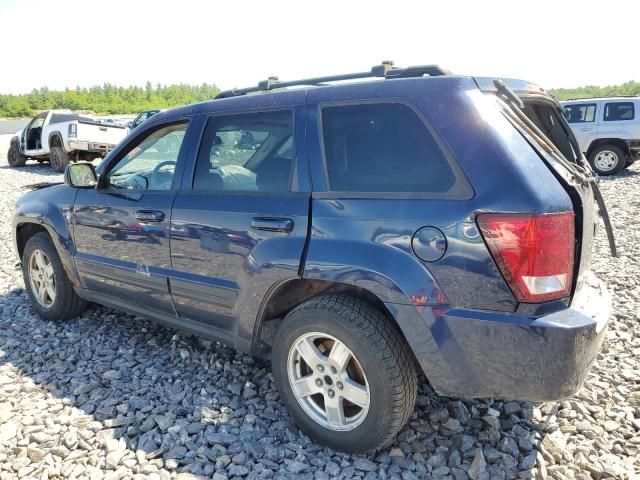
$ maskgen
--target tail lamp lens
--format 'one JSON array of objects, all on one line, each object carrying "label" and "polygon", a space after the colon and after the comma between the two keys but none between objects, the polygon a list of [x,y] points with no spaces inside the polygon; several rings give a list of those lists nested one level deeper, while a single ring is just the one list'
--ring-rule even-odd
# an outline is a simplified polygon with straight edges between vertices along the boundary
[{"label": "tail lamp lens", "polygon": [[552,214],[480,214],[477,219],[479,227],[494,259],[518,301],[530,303],[537,303],[569,296],[572,285],[574,262],[575,220],[573,212]]},{"label": "tail lamp lens", "polygon": [[77,124],[73,123],[72,123],[68,125],[68,137],[76,137],[77,135]]}]

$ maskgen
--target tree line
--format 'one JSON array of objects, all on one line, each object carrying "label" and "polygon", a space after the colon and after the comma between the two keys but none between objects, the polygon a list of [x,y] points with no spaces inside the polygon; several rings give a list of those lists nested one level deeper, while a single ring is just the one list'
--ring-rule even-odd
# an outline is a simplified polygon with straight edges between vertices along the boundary
[{"label": "tree line", "polygon": [[126,87],[115,86],[107,83],[101,86],[95,86],[88,88],[66,89],[62,91],[56,90],[50,90],[46,87],[32,90],[30,93],[21,95],[0,95],[0,117],[29,117],[42,110],[59,109],[65,109],[91,111],[97,114],[133,114],[143,110],[169,108],[201,101],[213,99],[220,90],[213,84],[204,83],[198,86],[193,86],[184,84],[164,86],[159,84],[154,87],[148,81],[145,87],[132,86]]},{"label": "tree line", "polygon": [[629,81],[620,85],[600,87],[598,86],[586,86],[575,88],[565,88],[550,90],[550,93],[555,96],[558,100],[565,100],[579,98],[606,97],[613,96],[640,96],[640,82]]},{"label": "tree line", "polygon": [[[143,110],[167,108],[213,99],[220,90],[213,84],[204,83],[198,86],[182,84],[165,86],[159,84],[154,87],[149,81],[145,87],[132,86],[126,87],[115,86],[107,83],[101,86],[61,90],[50,90],[44,87],[23,95],[0,95],[0,117],[30,117],[39,111],[53,109],[66,109],[91,111],[97,114],[133,114]],[[575,88],[562,88],[549,91],[559,100],[606,96],[629,95],[640,95],[640,82],[631,81],[615,86],[587,86]]]}]

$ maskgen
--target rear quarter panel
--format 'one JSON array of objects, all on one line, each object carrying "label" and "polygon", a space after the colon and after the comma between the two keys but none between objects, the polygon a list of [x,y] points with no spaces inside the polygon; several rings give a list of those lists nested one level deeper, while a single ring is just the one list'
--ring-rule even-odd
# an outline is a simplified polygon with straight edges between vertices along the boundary
[{"label": "rear quarter panel", "polygon": [[[314,278],[352,284],[369,290],[381,299],[395,318],[429,378],[446,378],[450,373],[442,358],[442,349],[452,336],[443,329],[445,312],[453,309],[514,313],[518,305],[489,252],[476,226],[476,215],[483,212],[540,213],[571,211],[573,207],[569,196],[527,142],[502,114],[492,98],[482,93],[470,77],[451,77],[393,80],[353,86],[310,90],[307,97],[308,113],[308,148],[314,188],[312,204],[312,227],[304,273],[304,278]],[[328,102],[396,98],[411,102],[426,118],[443,144],[460,165],[473,189],[471,199],[436,199],[402,198],[381,195],[377,198],[355,198],[327,191],[319,116],[321,104]],[[424,226],[435,226],[445,234],[447,245],[445,256],[434,262],[423,262],[412,251],[411,240],[417,230]]]}]

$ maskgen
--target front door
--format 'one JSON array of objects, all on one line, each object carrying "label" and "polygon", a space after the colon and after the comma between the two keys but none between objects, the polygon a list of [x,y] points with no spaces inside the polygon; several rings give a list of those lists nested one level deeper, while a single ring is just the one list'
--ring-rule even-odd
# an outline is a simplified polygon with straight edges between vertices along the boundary
[{"label": "front door", "polygon": [[186,121],[157,127],[136,141],[113,160],[102,175],[97,190],[79,190],[74,209],[74,235],[77,251],[74,259],[85,287],[124,303],[133,304],[155,313],[175,315],[167,280],[170,267],[169,232],[171,208],[175,193],[174,188],[176,165],[182,161],[180,153],[187,126]]},{"label": "front door", "polygon": [[595,103],[585,103],[583,104],[570,104],[564,106],[565,117],[570,125],[582,151],[586,152],[589,146],[597,137],[598,131],[597,118],[603,114],[598,111],[598,105]]},{"label": "front door", "polygon": [[42,138],[42,131],[48,113],[46,112],[39,115],[32,120],[24,130],[21,139],[23,151],[25,155],[30,156],[39,155],[44,153]]},{"label": "front door", "polygon": [[260,303],[271,286],[285,279],[296,278],[307,235],[310,188],[300,186],[298,173],[302,164],[306,170],[304,151],[304,104],[294,108],[253,113],[241,113],[213,116],[208,119],[196,163],[193,181],[176,195],[171,222],[171,252],[173,269],[170,285],[177,312],[181,317],[203,323],[223,338],[251,338],[253,323]]}]

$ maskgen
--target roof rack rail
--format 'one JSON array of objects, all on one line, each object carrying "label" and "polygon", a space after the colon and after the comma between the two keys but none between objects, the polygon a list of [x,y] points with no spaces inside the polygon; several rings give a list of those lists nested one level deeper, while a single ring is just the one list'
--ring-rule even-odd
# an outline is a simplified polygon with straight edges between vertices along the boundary
[{"label": "roof rack rail", "polygon": [[404,68],[395,67],[392,61],[384,61],[379,65],[372,66],[371,71],[311,78],[289,81],[281,81],[275,76],[270,77],[266,80],[259,82],[257,86],[237,89],[232,89],[220,92],[214,99],[229,98],[255,92],[266,91],[294,86],[323,86],[330,82],[370,78],[385,78],[389,79],[400,78],[420,77],[425,75],[434,76],[438,76],[452,74],[448,70],[444,69],[437,65],[431,65],[415,66]]}]

